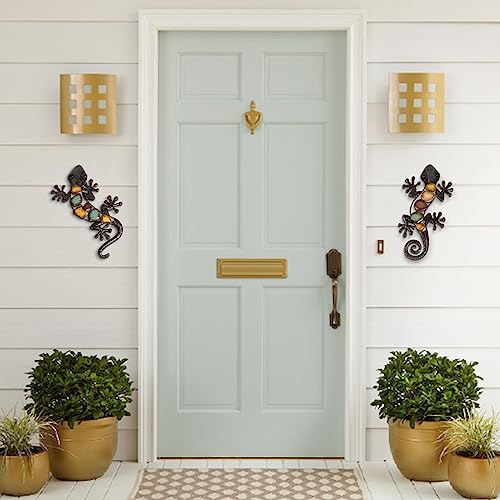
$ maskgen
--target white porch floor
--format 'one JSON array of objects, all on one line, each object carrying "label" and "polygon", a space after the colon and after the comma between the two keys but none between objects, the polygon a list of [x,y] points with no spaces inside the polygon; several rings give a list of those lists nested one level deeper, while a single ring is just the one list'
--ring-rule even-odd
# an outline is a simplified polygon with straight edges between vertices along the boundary
[{"label": "white porch floor", "polygon": [[[359,476],[364,483],[366,500],[450,500],[463,498],[454,492],[448,483],[414,483],[405,479],[391,462],[374,462],[354,463],[337,460],[268,460],[246,459],[244,460],[163,460],[149,465],[149,467],[178,468],[176,467],[197,468],[213,467],[218,468],[238,468],[242,467],[255,468],[279,468],[283,467],[294,468],[353,468],[357,470]],[[42,492],[33,496],[19,497],[28,500],[127,500],[136,482],[138,471],[144,467],[140,464],[129,462],[114,462],[106,474],[101,478],[93,481],[81,482],[68,482],[51,479]],[[6,499],[11,497],[1,496]]]}]

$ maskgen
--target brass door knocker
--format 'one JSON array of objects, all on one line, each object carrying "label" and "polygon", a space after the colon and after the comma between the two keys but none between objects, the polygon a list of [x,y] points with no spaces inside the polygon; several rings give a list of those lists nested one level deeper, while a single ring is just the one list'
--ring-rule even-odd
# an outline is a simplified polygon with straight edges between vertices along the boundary
[{"label": "brass door knocker", "polygon": [[256,106],[255,102],[252,100],[250,104],[250,110],[244,114],[246,126],[250,129],[251,135],[255,135],[254,134],[255,129],[259,127],[262,121],[262,113],[255,110]]}]

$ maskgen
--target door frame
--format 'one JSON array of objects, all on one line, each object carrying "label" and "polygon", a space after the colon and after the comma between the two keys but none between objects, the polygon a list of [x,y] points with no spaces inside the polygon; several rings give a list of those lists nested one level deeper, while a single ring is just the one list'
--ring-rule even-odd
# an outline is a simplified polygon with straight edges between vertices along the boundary
[{"label": "door frame", "polygon": [[158,372],[157,368],[158,310],[158,194],[158,95],[159,31],[344,31],[347,38],[346,139],[346,254],[344,264],[347,276],[345,314],[345,458],[350,461],[364,460],[365,456],[365,298],[364,215],[365,193],[364,173],[366,160],[366,23],[365,12],[356,10],[283,9],[163,9],[159,10],[143,10],[139,13],[138,201],[139,234],[138,253],[138,458],[140,462],[157,460],[157,416]]}]

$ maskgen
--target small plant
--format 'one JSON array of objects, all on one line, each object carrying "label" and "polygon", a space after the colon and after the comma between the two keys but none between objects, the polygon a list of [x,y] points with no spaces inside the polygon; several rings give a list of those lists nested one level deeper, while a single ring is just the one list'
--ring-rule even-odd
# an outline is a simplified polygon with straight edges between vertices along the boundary
[{"label": "small plant", "polygon": [[126,370],[126,359],[118,359],[112,356],[84,355],[80,352],[55,350],[51,353],[42,353],[35,363],[36,367],[27,374],[30,380],[25,390],[27,398],[32,401],[25,406],[29,410],[36,408],[53,421],[60,423],[66,421],[71,428],[78,422],[85,420],[95,420],[105,417],[115,417],[119,420],[131,414],[125,409],[132,400],[132,383]]},{"label": "small plant", "polygon": [[380,418],[386,418],[393,421],[402,420],[409,420],[410,426],[414,429],[416,422],[429,421],[444,421],[467,416],[473,409],[478,407],[481,390],[478,386],[478,380],[483,380],[475,372],[476,362],[470,363],[462,359],[452,359],[424,350],[419,352],[413,349],[408,349],[404,352],[392,351],[385,367],[378,370],[380,375],[374,388],[378,390],[378,399],[374,400],[371,405],[378,408]]},{"label": "small plant", "polygon": [[455,418],[449,422],[449,426],[439,435],[438,442],[443,446],[441,458],[447,454],[455,453],[461,456],[469,458],[492,459],[500,455],[500,419],[498,414],[494,413],[488,417],[485,412],[474,411],[463,417]]},{"label": "small plant", "polygon": [[4,412],[0,418],[0,453],[4,456],[29,456],[42,450],[44,446],[34,443],[48,434],[56,435],[55,429],[52,423],[45,420],[35,414],[34,410],[23,411],[19,416],[15,409],[10,412]]}]

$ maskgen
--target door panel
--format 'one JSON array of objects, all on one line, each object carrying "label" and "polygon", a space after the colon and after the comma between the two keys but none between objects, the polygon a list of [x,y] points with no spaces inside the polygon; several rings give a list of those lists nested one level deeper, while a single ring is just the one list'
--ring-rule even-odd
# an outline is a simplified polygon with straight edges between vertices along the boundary
[{"label": "door panel", "polygon": [[[345,124],[345,34],[338,32],[164,32],[160,34],[159,185],[160,212],[159,217],[159,456],[343,456],[344,370],[344,329],[333,330],[328,326],[331,307],[331,281],[325,273],[325,254],[332,246],[344,252],[345,206],[344,136]],[[287,258],[289,276],[284,279],[217,279],[216,258]],[[252,99],[263,114],[263,123],[252,136],[242,121]],[[343,312],[343,274],[339,307]]]}]

